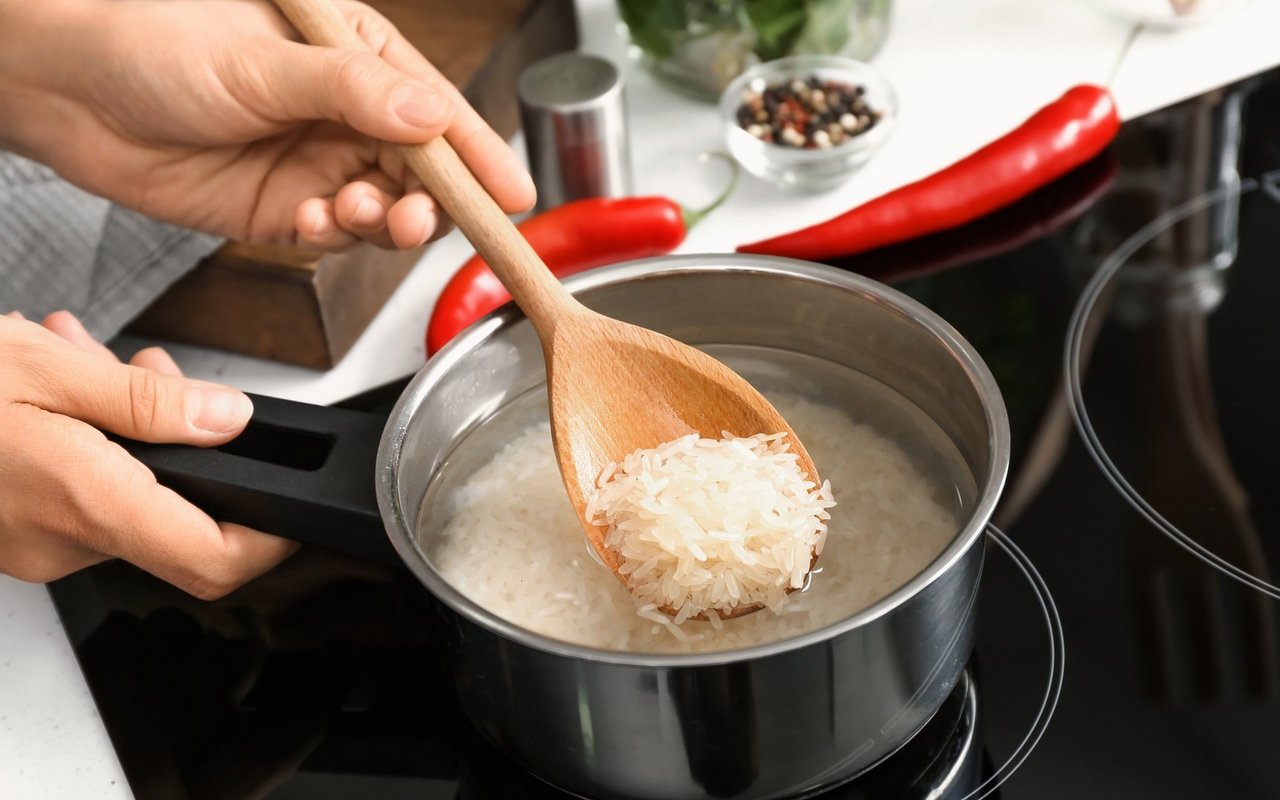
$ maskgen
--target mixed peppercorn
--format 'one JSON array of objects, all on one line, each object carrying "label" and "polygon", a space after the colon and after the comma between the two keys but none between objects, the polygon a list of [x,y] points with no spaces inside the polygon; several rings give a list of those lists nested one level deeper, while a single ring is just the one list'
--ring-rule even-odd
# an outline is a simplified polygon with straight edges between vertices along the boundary
[{"label": "mixed peppercorn", "polygon": [[813,77],[765,84],[764,79],[757,79],[745,90],[737,114],[738,124],[750,134],[762,141],[805,149],[830,148],[873,128],[881,118],[881,112],[870,107],[866,100],[864,87]]}]

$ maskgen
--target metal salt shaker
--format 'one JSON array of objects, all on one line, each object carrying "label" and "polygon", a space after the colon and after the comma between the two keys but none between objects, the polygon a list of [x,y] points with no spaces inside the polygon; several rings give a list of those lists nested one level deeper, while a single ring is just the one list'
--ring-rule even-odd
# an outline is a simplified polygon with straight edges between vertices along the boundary
[{"label": "metal salt shaker", "polygon": [[527,67],[519,77],[517,91],[531,172],[538,191],[538,211],[580,198],[626,196],[632,190],[621,73],[609,60],[587,54],[572,52],[549,56]]}]

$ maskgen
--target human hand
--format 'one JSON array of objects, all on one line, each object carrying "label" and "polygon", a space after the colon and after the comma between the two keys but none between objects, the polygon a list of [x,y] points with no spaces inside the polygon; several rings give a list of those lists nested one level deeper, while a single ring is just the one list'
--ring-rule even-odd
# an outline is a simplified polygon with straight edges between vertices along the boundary
[{"label": "human hand", "polygon": [[153,473],[104,436],[98,428],[140,441],[215,446],[234,438],[248,422],[253,408],[247,397],[232,388],[183,378],[177,365],[163,350],[148,347],[124,366],[67,312],[57,312],[38,325],[12,314],[0,317],[0,572],[28,581],[46,582],[113,557],[122,558],[200,598],[217,599],[276,565],[296,549],[297,544],[231,523],[218,523],[155,480]]},{"label": "human hand", "polygon": [[305,244],[338,251],[362,239],[384,247],[414,247],[445,231],[445,219],[390,143],[422,143],[442,133],[507,213],[526,211],[534,201],[533,183],[515,154],[423,56],[381,14],[358,2],[338,0],[343,14],[376,54],[308,46],[266,0],[54,0],[33,4],[20,0],[0,0],[0,18],[6,19],[0,47],[0,144],[49,165],[73,184],[156,218],[246,242]]}]

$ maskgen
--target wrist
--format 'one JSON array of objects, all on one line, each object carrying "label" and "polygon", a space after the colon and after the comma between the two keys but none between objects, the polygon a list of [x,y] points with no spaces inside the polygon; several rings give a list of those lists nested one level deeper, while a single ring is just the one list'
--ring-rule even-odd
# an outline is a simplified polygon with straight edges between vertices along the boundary
[{"label": "wrist", "polygon": [[0,149],[47,162],[46,154],[51,152],[51,141],[61,128],[60,121],[68,115],[71,102],[69,79],[78,67],[67,58],[78,51],[74,43],[76,33],[84,24],[84,10],[91,5],[83,0],[43,0],[33,3],[26,0],[0,0],[0,98]]}]

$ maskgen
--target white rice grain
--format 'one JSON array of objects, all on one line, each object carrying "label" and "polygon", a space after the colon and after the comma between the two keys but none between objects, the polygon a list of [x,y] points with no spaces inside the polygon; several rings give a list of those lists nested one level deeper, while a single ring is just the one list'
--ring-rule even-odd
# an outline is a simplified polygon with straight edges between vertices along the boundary
[{"label": "white rice grain", "polygon": [[586,508],[591,521],[607,529],[604,542],[621,558],[620,574],[628,576],[628,586],[640,602],[676,610],[675,625],[711,608],[728,614],[744,606],[767,606],[777,612],[787,603],[787,590],[800,588],[814,553],[821,548],[833,500],[829,482],[818,488],[801,469],[784,432],[743,437],[701,438],[694,433],[649,449],[638,450],[605,467]]}]

